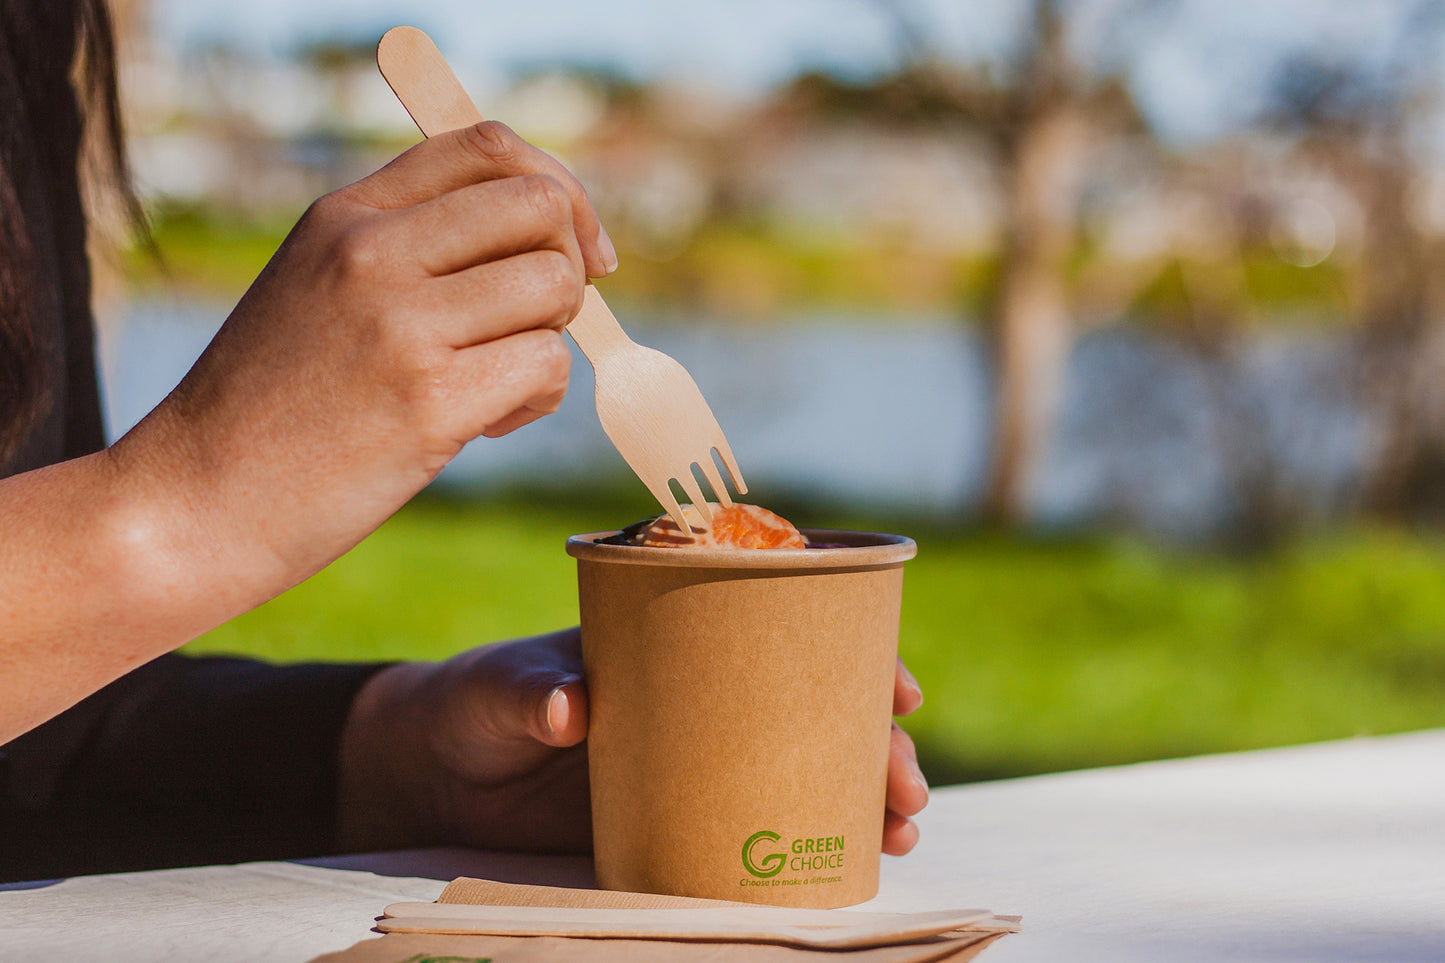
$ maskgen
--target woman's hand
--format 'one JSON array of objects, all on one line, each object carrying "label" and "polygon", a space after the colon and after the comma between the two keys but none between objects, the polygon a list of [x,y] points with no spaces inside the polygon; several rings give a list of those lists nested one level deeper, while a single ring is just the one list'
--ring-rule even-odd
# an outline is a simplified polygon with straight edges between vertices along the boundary
[{"label": "woman's hand", "polygon": [[[440,664],[404,663],[382,671],[358,694],[343,737],[338,822],[342,849],[367,850],[458,843],[492,849],[544,852],[590,852],[591,836],[586,749],[587,707],[578,629],[478,648]],[[894,724],[890,752],[883,851],[899,856],[913,848],[919,834],[909,818],[927,803],[927,787],[917,769],[912,741]],[[900,661],[895,679],[894,712],[907,715],[922,702],[918,687]]]},{"label": "woman's hand", "polygon": [[560,164],[497,123],[486,123],[426,140],[375,174],[317,201],[306,213],[184,381],[158,409],[115,447],[116,459],[130,467],[154,466],[152,482],[195,508],[195,530],[181,535],[249,556],[234,568],[257,581],[246,608],[310,575],[357,543],[436,476],[465,443],[480,435],[499,436],[556,409],[567,387],[570,355],[561,331],[580,306],[586,280],[615,268],[615,254],[582,187]]},{"label": "woman's hand", "polygon": [[476,648],[441,663],[403,663],[383,669],[356,696],[342,739],[338,805],[338,842],[343,852],[448,844],[516,851],[584,853],[592,849],[586,746],[587,708],[578,629],[574,629]]},{"label": "woman's hand", "polygon": [[428,139],[369,177],[320,200],[306,213],[179,387],[124,438],[103,452],[0,480],[0,598],[6,599],[0,661],[8,685],[0,705],[0,744],[40,723],[121,675],[293,586],[351,548],[415,494],[474,436],[500,435],[555,409],[566,390],[570,355],[561,331],[581,302],[586,277],[609,273],[616,257],[581,186],[561,165],[498,124],[483,124]]},{"label": "woman's hand", "polygon": [[[886,807],[882,852],[900,857],[910,851],[919,840],[918,828],[910,819],[926,806],[928,799],[928,784],[918,765],[915,746],[910,736],[895,722],[892,726],[887,780]],[[905,716],[917,711],[923,700],[921,688],[900,658],[895,670],[893,712],[894,716]]]}]

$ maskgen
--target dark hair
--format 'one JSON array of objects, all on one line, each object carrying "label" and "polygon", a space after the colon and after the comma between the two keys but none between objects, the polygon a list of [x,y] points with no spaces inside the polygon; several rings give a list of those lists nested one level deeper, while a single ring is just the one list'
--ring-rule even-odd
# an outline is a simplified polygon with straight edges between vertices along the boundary
[{"label": "dark hair", "polygon": [[12,459],[58,404],[75,397],[94,414],[84,414],[85,429],[76,429],[76,411],[65,411],[64,458],[99,446],[98,415],[89,309],[90,281],[80,169],[82,156],[88,160],[87,185],[91,190],[110,190],[128,221],[149,239],[124,154],[116,80],[114,36],[105,0],[5,0],[0,5],[0,478]]}]

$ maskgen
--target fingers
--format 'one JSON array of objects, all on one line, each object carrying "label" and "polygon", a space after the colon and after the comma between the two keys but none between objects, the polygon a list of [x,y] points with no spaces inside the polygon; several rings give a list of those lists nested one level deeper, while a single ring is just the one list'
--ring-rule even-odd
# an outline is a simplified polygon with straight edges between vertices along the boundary
[{"label": "fingers", "polygon": [[563,329],[581,308],[584,290],[581,269],[555,250],[538,250],[471,268],[462,272],[435,279],[417,288],[408,311],[408,322],[429,326],[441,341],[450,347],[463,348],[532,329]]},{"label": "fingers", "polygon": [[546,174],[529,174],[462,187],[392,215],[397,246],[433,275],[446,275],[482,263],[542,248],[552,249],[575,261],[579,277],[586,273],[573,224],[572,202],[561,182]]},{"label": "fingers", "polygon": [[893,812],[886,812],[885,817],[882,850],[886,855],[897,856],[905,855],[915,847],[919,837],[918,829],[912,821]]},{"label": "fingers", "polygon": [[[570,225],[565,196],[555,181],[548,177],[532,176],[471,187],[395,217],[397,228],[390,243],[393,249],[404,251],[431,277],[410,289],[409,313],[414,322],[429,325],[449,346],[461,348],[534,328],[564,328],[583,304],[585,272]],[[485,226],[475,230],[468,225],[480,223]]]},{"label": "fingers", "polygon": [[558,181],[569,198],[573,227],[589,276],[602,277],[616,268],[617,259],[611,240],[604,231],[584,188],[559,161],[524,141],[502,123],[488,122],[442,134],[413,147],[381,170],[346,189],[355,199],[379,208],[408,208],[482,182],[531,174],[545,174]]},{"label": "fingers", "polygon": [[449,427],[449,433],[455,442],[464,443],[480,435],[495,437],[557,409],[567,389],[571,356],[563,335],[556,330],[541,329],[525,331],[457,351],[437,394],[445,408],[437,414]]},{"label": "fingers", "polygon": [[923,699],[921,687],[899,657],[896,670],[893,703],[893,716],[906,716],[917,710],[921,706]]},{"label": "fingers", "polygon": [[891,855],[902,855],[912,849],[918,838],[917,828],[908,817],[915,815],[925,807],[928,799],[927,782],[917,764],[915,748],[910,737],[895,723],[891,729],[886,794],[886,808],[883,839],[883,851]]},{"label": "fingers", "polygon": [[[896,856],[904,855],[916,845],[919,835],[917,827],[909,817],[921,811],[928,802],[928,785],[917,763],[916,748],[907,734],[895,722],[891,729],[886,794],[886,808],[882,847],[884,853]],[[893,706],[893,715],[907,715],[915,711],[922,703],[921,687],[899,658],[896,667]]]},{"label": "fingers", "polygon": [[891,729],[886,794],[886,809],[907,817],[914,815],[923,809],[928,799],[928,789],[926,780],[918,766],[915,748],[910,737],[895,723]]},{"label": "fingers", "polygon": [[560,183],[548,175],[528,175],[464,187],[405,211],[388,214],[387,249],[413,261],[429,278],[410,289],[411,313],[433,329],[452,347],[464,347],[536,327],[564,328],[581,306],[587,273],[573,231],[570,200]]},{"label": "fingers", "polygon": [[539,403],[530,403],[488,426],[483,430],[482,435],[489,438],[500,438],[554,412],[560,404],[560,398],[556,403],[550,400]]}]

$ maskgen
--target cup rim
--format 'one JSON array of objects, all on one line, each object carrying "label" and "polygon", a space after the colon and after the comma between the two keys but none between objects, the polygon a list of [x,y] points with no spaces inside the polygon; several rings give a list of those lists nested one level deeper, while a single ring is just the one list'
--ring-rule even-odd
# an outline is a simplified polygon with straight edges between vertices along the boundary
[{"label": "cup rim", "polygon": [[618,530],[572,535],[566,542],[567,554],[580,560],[627,564],[698,568],[759,569],[832,569],[900,565],[916,555],[917,545],[910,537],[892,534],[823,529],[799,529],[811,541],[841,543],[843,547],[810,549],[733,549],[676,547],[662,548],[622,545],[598,544],[596,540],[616,535]]}]

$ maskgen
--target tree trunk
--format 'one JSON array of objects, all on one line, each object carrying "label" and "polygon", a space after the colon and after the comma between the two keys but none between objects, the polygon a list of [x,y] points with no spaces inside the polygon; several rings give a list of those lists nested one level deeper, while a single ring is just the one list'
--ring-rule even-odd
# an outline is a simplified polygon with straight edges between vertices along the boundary
[{"label": "tree trunk", "polygon": [[1074,236],[1078,188],[1088,130],[1082,108],[1062,92],[1025,121],[1014,150],[1008,200],[1010,232],[993,318],[996,366],[993,457],[983,510],[991,520],[1013,525],[1026,518],[1030,485],[1052,432],[1073,336],[1065,274]]},{"label": "tree trunk", "polygon": [[1388,156],[1363,163],[1358,182],[1364,186],[1367,233],[1360,355],[1363,396],[1379,430],[1377,457],[1363,495],[1366,509],[1391,518],[1415,518],[1445,515],[1445,430],[1441,423],[1442,334],[1440,329],[1442,301],[1436,254],[1410,217],[1411,169],[1403,156]]}]

